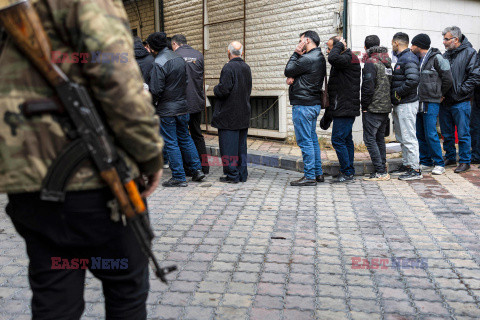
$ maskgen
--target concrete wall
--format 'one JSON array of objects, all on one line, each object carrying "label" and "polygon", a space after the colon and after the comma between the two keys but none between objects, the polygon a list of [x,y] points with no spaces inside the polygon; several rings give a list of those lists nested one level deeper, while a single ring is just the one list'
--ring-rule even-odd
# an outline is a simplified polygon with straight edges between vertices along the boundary
[{"label": "concrete wall", "polygon": [[[349,0],[349,44],[353,50],[364,51],[364,40],[367,35],[375,34],[380,37],[382,45],[387,46],[391,52],[391,41],[394,34],[399,31],[406,32],[411,38],[420,33],[425,33],[429,35],[432,41],[432,46],[444,51],[442,32],[445,27],[455,25],[459,26],[476,50],[480,49],[480,1],[471,0],[354,0]],[[362,140],[361,120],[358,118],[354,126],[354,137],[357,142]]]}]

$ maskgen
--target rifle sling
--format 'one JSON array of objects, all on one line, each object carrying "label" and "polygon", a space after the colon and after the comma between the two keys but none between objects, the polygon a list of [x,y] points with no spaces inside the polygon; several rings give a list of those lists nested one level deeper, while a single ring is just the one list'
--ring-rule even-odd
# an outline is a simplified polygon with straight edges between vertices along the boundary
[{"label": "rifle sling", "polygon": [[90,157],[90,154],[88,149],[84,142],[80,139],[76,139],[65,147],[60,153],[50,166],[46,176],[42,182],[41,195],[41,199],[45,201],[62,202],[65,200],[66,190],[67,183],[71,177],[77,170],[84,161]]}]

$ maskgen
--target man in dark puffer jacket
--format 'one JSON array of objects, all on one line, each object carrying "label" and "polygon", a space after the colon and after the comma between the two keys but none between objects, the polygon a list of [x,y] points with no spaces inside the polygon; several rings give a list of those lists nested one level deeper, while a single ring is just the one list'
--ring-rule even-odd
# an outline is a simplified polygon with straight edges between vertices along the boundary
[{"label": "man in dark puffer jacket", "polygon": [[389,121],[389,114],[392,109],[392,105],[390,97],[390,91],[392,76],[391,60],[388,54],[388,49],[384,47],[380,47],[380,39],[377,35],[366,36],[365,42],[366,56],[362,77],[363,77],[361,95],[363,130],[364,141],[374,166],[375,170],[369,177],[363,180],[378,181],[391,180],[386,167],[386,154],[385,133],[387,125]]},{"label": "man in dark puffer jacket", "polygon": [[328,50],[328,61],[332,66],[328,88],[330,105],[326,112],[326,117],[333,118],[332,137],[332,144],[337,154],[341,168],[341,173],[335,182],[346,182],[353,181],[355,173],[354,164],[354,145],[352,135],[352,130],[355,117],[360,116],[360,93],[361,71],[360,60],[351,50],[346,47],[346,43],[344,39],[339,37],[333,37],[327,42]]},{"label": "man in dark puffer jacket", "polygon": [[420,168],[419,159],[419,147],[416,135],[416,119],[419,107],[418,96],[417,92],[419,81],[419,58],[408,48],[409,40],[409,36],[404,33],[400,32],[395,34],[392,40],[393,50],[398,59],[393,72],[393,78],[391,90],[391,98],[394,106],[392,114],[394,122],[394,128],[396,139],[401,144],[403,163],[399,169],[391,172],[390,175],[397,175],[400,180],[414,180],[423,178]]},{"label": "man in dark puffer jacket", "polygon": [[420,163],[422,171],[431,170],[433,174],[440,175],[445,173],[444,162],[442,155],[442,150],[436,126],[441,102],[453,83],[452,75],[449,62],[444,58],[439,50],[435,48],[430,48],[431,40],[427,34],[419,34],[412,39],[412,44],[411,49],[420,59],[420,80],[418,93],[420,102],[420,111],[417,115],[417,120],[416,124],[420,153]]},{"label": "man in dark puffer jacket", "polygon": [[444,147],[446,160],[445,165],[456,165],[455,126],[457,126],[459,150],[459,165],[453,172],[460,173],[470,169],[471,155],[470,119],[471,111],[470,100],[474,93],[475,86],[479,84],[480,78],[480,70],[476,63],[476,52],[468,40],[462,33],[460,28],[454,26],[445,29],[442,33],[444,37],[443,42],[446,49],[444,56],[450,63],[453,77],[453,86],[445,96],[445,100],[440,109],[439,115],[441,131],[444,138]]},{"label": "man in dark puffer jacket", "polygon": [[290,182],[292,186],[314,186],[319,182],[323,182],[324,180],[321,161],[320,148],[316,131],[316,122],[321,109],[322,94],[321,90],[326,72],[326,62],[321,50],[318,46],[320,42],[320,38],[316,32],[310,30],[300,34],[300,41],[286,66],[284,74],[287,78],[287,84],[290,85],[289,92],[289,97],[292,108],[292,115],[297,143],[301,149],[304,163],[304,177],[298,180]]}]

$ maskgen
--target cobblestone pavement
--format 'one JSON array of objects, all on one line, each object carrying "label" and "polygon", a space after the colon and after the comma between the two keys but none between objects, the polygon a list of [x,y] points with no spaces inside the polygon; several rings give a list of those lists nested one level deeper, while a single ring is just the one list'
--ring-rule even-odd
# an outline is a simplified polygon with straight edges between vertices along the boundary
[{"label": "cobblestone pavement", "polygon": [[[315,187],[303,188],[289,187],[289,181],[302,175],[295,172],[263,167],[250,167],[249,182],[234,185],[217,182],[222,168],[214,168],[207,181],[199,184],[191,182],[187,188],[160,189],[150,198],[153,225],[157,235],[154,248],[163,265],[178,264],[179,271],[169,276],[171,283],[167,286],[152,278],[148,306],[150,319],[395,319],[480,319],[480,171],[476,169],[461,175],[454,174],[450,168],[444,176],[426,176],[422,181],[406,182],[395,180],[380,183],[360,181],[345,185],[332,184],[328,181]],[[29,293],[24,245],[3,212],[0,219],[0,319],[29,320]],[[103,319],[103,301],[100,283],[89,276],[85,289],[86,309],[83,320]],[[395,261],[403,258],[403,263],[421,261],[424,268],[394,268]],[[3,196],[0,203],[3,209],[6,200]]]}]

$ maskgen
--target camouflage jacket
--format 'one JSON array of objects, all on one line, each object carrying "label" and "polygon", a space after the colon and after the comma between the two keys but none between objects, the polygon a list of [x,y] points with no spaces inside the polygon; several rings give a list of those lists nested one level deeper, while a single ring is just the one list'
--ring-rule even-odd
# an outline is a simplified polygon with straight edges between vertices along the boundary
[{"label": "camouflage jacket", "polygon": [[[163,141],[159,135],[159,121],[151,104],[151,96],[143,88],[143,81],[137,64],[134,59],[133,42],[126,13],[121,0],[33,0],[32,2],[50,39],[52,47],[52,57],[71,80],[86,86],[89,91],[112,134],[116,144],[132,170],[132,175],[155,173],[162,165],[162,153]],[[26,118],[19,112],[19,105],[28,100],[49,98],[53,97],[53,91],[35,68],[16,48],[8,37],[0,35],[0,87],[0,119],[5,122],[0,127],[0,192],[15,193],[38,191],[50,165],[68,141],[56,117],[48,114]],[[67,190],[81,190],[98,188],[104,185],[95,169],[89,161],[83,165],[73,176],[68,186]],[[119,60],[111,57],[119,54]]]},{"label": "camouflage jacket", "polygon": [[362,110],[371,112],[372,113],[389,113],[392,109],[392,105],[390,97],[390,92],[392,77],[392,73],[391,58],[389,57],[387,48],[378,46],[368,49],[362,74],[361,102]]}]

